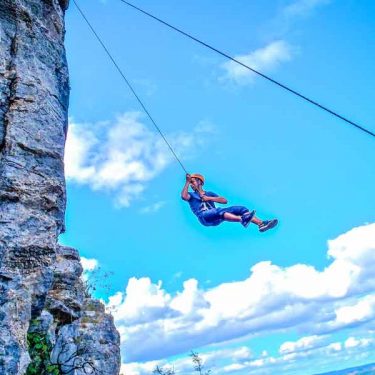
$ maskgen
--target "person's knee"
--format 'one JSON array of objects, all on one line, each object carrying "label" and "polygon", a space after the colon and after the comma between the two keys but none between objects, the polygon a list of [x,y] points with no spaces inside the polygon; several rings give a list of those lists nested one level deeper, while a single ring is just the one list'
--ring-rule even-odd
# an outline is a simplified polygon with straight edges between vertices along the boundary
[{"label": "person's knee", "polygon": [[242,214],[247,213],[245,212],[250,212],[250,210],[246,207],[244,206],[240,209],[242,210]]},{"label": "person's knee", "polygon": [[241,206],[233,206],[229,212],[235,215],[241,216],[245,213],[249,211],[247,207]]}]

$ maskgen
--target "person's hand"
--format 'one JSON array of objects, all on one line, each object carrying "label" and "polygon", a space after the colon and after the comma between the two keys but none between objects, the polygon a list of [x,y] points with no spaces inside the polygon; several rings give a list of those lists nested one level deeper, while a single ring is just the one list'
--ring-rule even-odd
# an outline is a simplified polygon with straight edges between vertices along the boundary
[{"label": "person's hand", "polygon": [[189,183],[191,182],[191,175],[190,174],[186,174],[186,182]]},{"label": "person's hand", "polygon": [[208,197],[204,194],[201,194],[200,196],[202,201],[205,202],[210,201],[210,197]]}]

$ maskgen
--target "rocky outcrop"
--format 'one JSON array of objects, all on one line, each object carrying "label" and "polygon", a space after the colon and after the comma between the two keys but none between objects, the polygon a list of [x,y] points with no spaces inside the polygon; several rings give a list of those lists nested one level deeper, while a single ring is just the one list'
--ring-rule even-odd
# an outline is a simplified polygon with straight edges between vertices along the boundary
[{"label": "rocky outcrop", "polygon": [[75,367],[74,375],[83,375],[95,371],[101,375],[111,375],[119,373],[119,362],[112,359],[119,357],[119,335],[113,328],[114,324],[111,315],[105,314],[104,307],[99,301],[88,298],[84,302],[82,309],[82,314],[81,318],[68,325],[64,325],[61,329],[52,353],[52,363],[60,363],[63,372],[68,372],[71,368]]},{"label": "rocky outcrop", "polygon": [[55,275],[53,286],[48,294],[45,309],[42,313],[42,319],[34,325],[33,330],[37,329],[44,334],[51,345],[51,363],[56,365],[60,369],[62,374],[84,375],[88,373],[94,373],[102,375],[111,375],[118,374],[120,369],[120,340],[119,335],[115,328],[112,316],[105,313],[104,305],[100,302],[88,297],[85,285],[81,279],[82,269],[78,253],[74,248],[58,246],[57,259],[54,275]]},{"label": "rocky outcrop", "polygon": [[[58,236],[64,229],[64,219],[66,198],[63,159],[67,126],[69,87],[64,45],[64,13],[68,5],[68,0],[1,0],[0,5],[0,374],[24,374],[30,361],[29,348],[27,342],[28,334],[44,335],[52,349],[55,344],[63,339],[62,332],[69,331],[65,326],[73,326],[81,333],[81,320],[85,310],[84,288],[80,279],[82,269],[79,263],[79,255],[75,250],[57,245]],[[118,343],[115,328],[103,310],[99,310],[102,318],[91,334],[90,342],[94,342],[107,328],[115,347]],[[111,359],[113,374],[118,374],[118,350]],[[106,352],[107,343],[104,343],[102,353]],[[84,337],[89,340],[88,332]]]},{"label": "rocky outcrop", "polygon": [[80,277],[83,270],[80,261],[78,251],[69,247],[59,246],[57,249],[57,257],[54,269],[54,279],[53,284],[48,293],[45,306],[55,317],[61,324],[68,323],[80,317],[85,293],[85,287]]}]

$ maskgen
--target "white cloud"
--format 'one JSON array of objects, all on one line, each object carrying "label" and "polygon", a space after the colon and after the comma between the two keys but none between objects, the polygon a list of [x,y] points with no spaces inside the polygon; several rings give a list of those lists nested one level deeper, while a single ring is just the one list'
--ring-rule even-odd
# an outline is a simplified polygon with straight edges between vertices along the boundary
[{"label": "white cloud", "polygon": [[356,303],[351,305],[339,307],[335,312],[336,314],[336,322],[340,324],[349,324],[358,322],[370,319],[375,316],[375,296],[366,296],[365,298],[361,299]]},{"label": "white cloud", "polygon": [[[282,63],[289,62],[300,50],[298,46],[291,46],[287,41],[289,32],[294,28],[297,22],[303,20],[320,7],[330,4],[332,0],[291,0],[285,5],[280,7],[276,15],[265,28],[264,34],[270,42],[264,46],[246,54],[239,54],[233,57],[237,60],[262,73],[267,74],[277,69]],[[229,61],[220,66],[225,70],[225,74],[218,79],[222,82],[230,82],[239,85],[244,85],[253,84],[256,74],[241,66],[233,61]]]},{"label": "white cloud", "polygon": [[[202,361],[203,368],[207,370],[209,369],[218,374],[217,370],[221,370],[219,363],[228,362],[244,363],[250,360],[252,356],[252,354],[249,348],[244,346],[234,348],[213,350],[203,353],[198,353]],[[145,363],[134,362],[127,364],[123,364],[122,369],[126,375],[149,375],[155,369],[156,365],[165,369],[173,367],[176,374],[193,374],[193,365],[188,352],[184,357],[175,360],[169,365],[167,360],[153,361],[143,362]]]},{"label": "white cloud", "polygon": [[204,295],[198,288],[198,283],[196,279],[191,279],[183,282],[183,291],[177,294],[171,302],[171,308],[180,313],[187,315],[191,314],[198,310],[202,308],[209,307],[208,303],[205,299]]},{"label": "white cloud", "polygon": [[[321,337],[317,336],[313,338],[304,337],[294,342],[285,343],[281,346],[292,346],[297,350],[284,353],[280,350],[280,355],[273,356],[262,350],[261,356],[255,356],[248,346],[242,346],[217,350],[217,349],[206,351],[199,354],[202,360],[205,369],[218,374],[272,374],[276,373],[285,374],[293,373],[298,375],[309,373],[313,370],[332,368],[337,368],[338,362],[343,368],[348,360],[354,361],[370,359],[371,352],[375,347],[375,340],[369,337],[350,337],[341,342],[330,342],[327,336]],[[173,368],[176,374],[193,374],[193,366],[187,352],[183,357],[169,361],[165,359],[157,361],[123,363],[122,369],[126,375],[149,375],[157,366],[165,368]]]},{"label": "white cloud", "polygon": [[90,258],[81,257],[81,264],[83,268],[84,272],[91,272],[98,268],[99,263],[97,259],[92,258],[88,259]]},{"label": "white cloud", "polygon": [[148,206],[144,207],[140,210],[140,213],[144,214],[148,214],[157,212],[158,211],[163,207],[165,206],[166,202],[164,201],[158,201],[160,202],[156,202]]},{"label": "white cloud", "polygon": [[368,338],[366,338],[358,339],[354,337],[350,337],[345,341],[344,345],[346,349],[350,348],[361,347],[365,347],[375,342],[373,341],[375,340]]},{"label": "white cloud", "polygon": [[332,0],[295,0],[285,7],[283,10],[284,15],[289,17],[304,16],[308,15],[310,13],[318,7],[321,6],[329,4]]},{"label": "white cloud", "polygon": [[80,257],[81,264],[83,268],[82,278],[85,282],[89,283],[86,285],[90,285],[89,280],[91,276],[92,278],[93,273],[97,271],[99,268],[99,263],[97,259],[91,258]]},{"label": "white cloud", "polygon": [[330,344],[327,346],[328,351],[335,351],[333,352],[341,351],[343,347],[343,345],[339,342],[335,342]]},{"label": "white cloud", "polygon": [[[337,365],[345,367],[345,362],[349,360],[354,361],[368,358],[374,346],[374,340],[370,338],[360,338],[350,337],[343,342],[323,343],[327,341],[327,337],[319,337],[317,336],[313,338],[309,337],[302,338],[293,343],[291,342],[286,343],[288,347],[293,346],[296,350],[285,354],[280,351],[281,356],[270,356],[262,358],[253,359],[249,361],[245,361],[240,364],[236,363],[224,367],[224,373],[233,374],[240,372],[244,374],[252,373],[257,374],[287,373],[300,374],[315,372],[320,368],[323,370],[326,366],[333,366],[337,369]],[[368,347],[367,353],[363,350]],[[307,345],[303,344],[300,343],[308,343]]]},{"label": "white cloud", "polygon": [[115,311],[114,315],[120,318],[122,322],[128,326],[133,325],[136,327],[137,325],[151,321],[156,321],[162,317],[168,316],[170,312],[172,316],[177,314],[168,306],[172,297],[161,288],[161,281],[157,284],[152,284],[150,278],[142,278],[138,279],[133,277],[129,281],[126,290],[126,298],[120,293],[115,294],[116,298],[112,298],[107,306],[111,309]]},{"label": "white cloud", "polygon": [[[65,157],[65,172],[68,181],[88,185],[93,189],[115,192],[116,202],[119,206],[129,206],[131,201],[139,197],[146,188],[148,182],[164,171],[166,167],[174,161],[173,156],[159,134],[152,131],[142,123],[140,113],[134,112],[129,112],[118,117],[113,123],[107,122],[92,124],[78,124],[71,120],[67,137]],[[181,158],[187,158],[194,154],[200,146],[205,144],[208,135],[213,130],[201,122],[190,132],[180,132],[165,135],[170,143]]]},{"label": "white cloud", "polygon": [[120,374],[133,375],[143,375],[148,374],[146,375],[152,374],[154,369],[158,366],[162,366],[164,362],[158,361],[148,361],[150,362],[142,363],[130,363],[122,364]]},{"label": "white cloud", "polygon": [[95,167],[91,165],[88,167],[90,156],[90,150],[97,146],[99,142],[94,133],[95,132],[85,130],[89,128],[89,124],[79,126],[71,122],[70,121],[65,148],[65,156],[64,160],[65,164],[65,173],[67,178],[78,181],[82,183],[90,179],[95,173]]},{"label": "white cloud", "polygon": [[319,336],[316,335],[312,336],[304,337],[294,342],[286,342],[281,345],[279,352],[282,354],[288,354],[300,351],[311,350],[309,349],[315,348],[320,345],[325,338],[324,336]]},{"label": "white cloud", "polygon": [[[291,46],[286,42],[282,40],[277,40],[263,47],[244,55],[235,56],[235,59],[256,70],[265,73],[273,70],[278,67],[281,63],[286,62],[291,60],[293,53]],[[223,64],[222,67],[225,71],[225,75],[219,78],[222,81],[229,81],[236,84],[245,85],[253,82],[256,74],[238,64],[233,61],[228,61]]]},{"label": "white cloud", "polygon": [[[372,304],[375,269],[375,223],[353,229],[329,242],[328,254],[332,262],[324,269],[320,271],[309,265],[299,264],[288,267],[281,267],[266,261],[254,265],[248,278],[244,280],[222,284],[207,290],[200,288],[197,280],[191,279],[184,283],[182,291],[172,294],[167,292],[160,281],[156,285],[148,278],[131,278],[125,292],[118,293],[111,303],[116,324],[120,331],[125,348],[123,354],[126,361],[151,361],[182,353],[205,345],[225,343],[229,340],[238,340],[249,335],[260,335],[287,329],[297,329],[311,337],[283,346],[282,353],[290,358],[319,344],[317,335],[323,335],[336,330],[372,322],[375,314],[365,314],[366,320],[357,312],[361,310],[361,300]],[[353,310],[344,310],[348,306]]]}]

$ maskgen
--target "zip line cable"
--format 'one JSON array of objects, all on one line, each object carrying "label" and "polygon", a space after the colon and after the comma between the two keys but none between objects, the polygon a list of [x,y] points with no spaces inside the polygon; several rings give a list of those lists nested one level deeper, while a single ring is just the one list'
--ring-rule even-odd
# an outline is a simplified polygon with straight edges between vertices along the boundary
[{"label": "zip line cable", "polygon": [[140,98],[137,94],[132,86],[121,69],[105,44],[87,18],[84,13],[75,0],[73,2],[77,8],[79,12],[95,36],[98,41],[101,45],[112,62],[122,77],[126,84],[133,94],[143,109],[162,138],[185,173],[188,174],[188,172],[170,144],[159,127],[154,120],[150,113],[145,106]]},{"label": "zip line cable", "polygon": [[235,58],[224,52],[195,37],[188,33],[151,14],[144,10],[132,4],[125,0],[119,0],[124,4],[140,12],[164,25],[171,29],[200,44],[236,63],[258,75],[262,77],[272,83],[284,89],[306,101],[310,103],[353,126],[362,131],[375,138],[375,133],[354,122],[332,110],[315,101],[296,91],[285,85],[266,75],[243,63]]}]

